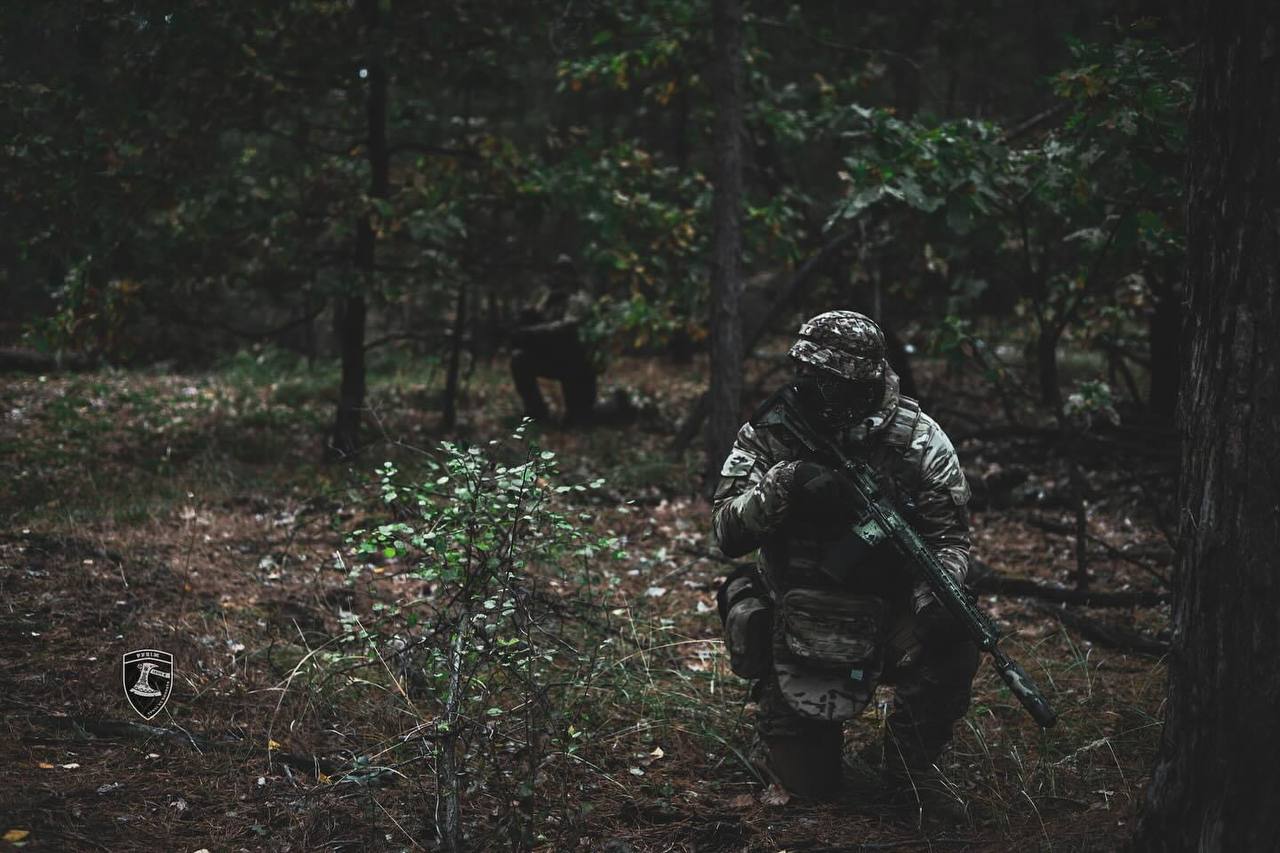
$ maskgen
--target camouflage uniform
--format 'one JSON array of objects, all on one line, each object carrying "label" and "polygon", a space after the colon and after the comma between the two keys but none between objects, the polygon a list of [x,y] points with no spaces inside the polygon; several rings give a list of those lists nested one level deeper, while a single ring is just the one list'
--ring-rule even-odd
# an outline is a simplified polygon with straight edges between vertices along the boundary
[{"label": "camouflage uniform", "polygon": [[521,310],[520,323],[512,336],[516,346],[512,353],[511,368],[514,382],[528,416],[541,421],[549,420],[549,412],[537,381],[540,376],[560,381],[565,403],[567,424],[585,424],[591,420],[597,393],[597,372],[587,348],[581,339],[580,328],[590,315],[593,303],[585,290],[578,289],[563,268],[564,262],[558,262],[558,279],[553,285],[538,288]]},{"label": "camouflage uniform", "polygon": [[[713,524],[715,538],[725,555],[736,558],[758,548],[757,573],[775,605],[791,589],[873,595],[888,603],[889,630],[878,665],[865,672],[813,667],[788,654],[776,624],[771,671],[760,681],[757,731],[785,785],[797,793],[820,793],[839,783],[843,721],[858,715],[869,702],[878,681],[895,685],[894,709],[888,722],[887,747],[912,768],[931,765],[950,738],[952,725],[966,712],[979,652],[967,638],[919,631],[916,615],[933,597],[895,556],[873,555],[841,589],[821,567],[833,534],[791,514],[791,480],[800,461],[819,461],[770,415],[779,402],[776,394],[741,429],[723,467],[714,497]],[[953,446],[939,425],[913,400],[899,395],[897,376],[874,348],[864,353],[814,334],[807,323],[790,355],[802,363],[821,366],[840,376],[882,379],[884,391],[878,406],[832,436],[847,454],[867,458],[883,490],[952,573],[963,582],[968,567],[969,533],[966,506],[970,493]],[[881,335],[871,320],[851,312],[836,312],[835,331],[856,342]]]}]

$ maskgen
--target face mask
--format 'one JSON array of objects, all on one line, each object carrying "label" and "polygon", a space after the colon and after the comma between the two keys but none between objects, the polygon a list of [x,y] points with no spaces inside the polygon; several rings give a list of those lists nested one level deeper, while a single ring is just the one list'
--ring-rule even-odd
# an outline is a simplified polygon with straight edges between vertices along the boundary
[{"label": "face mask", "polygon": [[883,379],[851,381],[822,370],[805,370],[799,374],[794,385],[806,415],[828,430],[835,431],[849,426],[874,411],[883,397],[885,384]]}]

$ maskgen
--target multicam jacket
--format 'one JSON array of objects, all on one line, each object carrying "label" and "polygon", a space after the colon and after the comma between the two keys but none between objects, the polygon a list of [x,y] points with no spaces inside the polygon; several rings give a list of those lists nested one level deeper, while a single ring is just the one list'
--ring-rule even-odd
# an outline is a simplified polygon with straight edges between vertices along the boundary
[{"label": "multicam jacket", "polygon": [[[732,450],[724,462],[713,502],[713,533],[722,551],[729,557],[739,557],[759,548],[758,573],[775,603],[790,589],[824,586],[820,562],[830,537],[789,517],[790,487],[797,463],[807,460],[822,462],[780,426],[770,423],[768,401],[739,432]],[[917,401],[899,395],[897,375],[887,369],[885,394],[877,411],[836,437],[842,451],[868,460],[885,495],[889,497],[960,583],[967,574],[970,542],[967,509],[969,489],[952,444],[938,424],[920,409]],[[932,595],[923,583],[901,580],[916,612]],[[824,718],[848,717],[858,711],[857,691],[847,692],[854,705],[835,703],[844,710],[832,712],[830,699],[823,699]],[[904,566],[894,566],[899,574],[908,571]]]},{"label": "multicam jacket", "polygon": [[[942,428],[911,399],[899,395],[897,375],[889,371],[880,409],[837,437],[842,450],[851,455],[862,455],[876,472],[879,485],[961,583],[967,574],[970,543],[967,506],[970,492],[954,448]],[[720,548],[729,557],[738,557],[760,548],[759,563],[763,580],[775,591],[789,587],[788,576],[803,575],[816,568],[821,543],[780,534],[788,514],[790,483],[797,463],[811,457],[807,450],[782,429],[763,424],[765,410],[741,427],[733,448],[724,463],[713,503],[713,529]],[[914,594],[918,605],[928,596],[927,588],[919,583]]]},{"label": "multicam jacket", "polygon": [[591,314],[593,305],[591,297],[584,289],[577,287],[541,285],[537,288],[522,306],[520,314],[520,331],[525,334],[556,332],[581,326]]}]

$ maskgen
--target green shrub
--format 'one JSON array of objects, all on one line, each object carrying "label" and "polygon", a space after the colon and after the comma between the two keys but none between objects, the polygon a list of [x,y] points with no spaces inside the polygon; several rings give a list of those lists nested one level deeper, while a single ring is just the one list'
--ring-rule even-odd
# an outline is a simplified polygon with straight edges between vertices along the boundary
[{"label": "green shrub", "polygon": [[436,823],[442,842],[455,849],[461,840],[463,799],[482,795],[498,805],[507,845],[522,848],[534,843],[551,813],[556,775],[546,772],[549,757],[574,750],[571,712],[595,669],[594,657],[573,647],[560,617],[563,600],[551,587],[567,588],[566,580],[592,585],[592,560],[621,557],[616,539],[595,534],[584,525],[591,517],[571,510],[566,499],[599,486],[557,484],[555,453],[538,449],[526,436],[527,422],[517,428],[511,445],[493,441],[484,447],[442,442],[439,457],[426,462],[426,477],[406,485],[390,461],[380,471],[382,497],[389,520],[352,536],[362,563],[352,569],[353,577],[376,577],[373,563],[388,561],[426,585],[422,597],[384,608],[379,632],[356,631],[374,655],[388,652],[387,667],[417,720],[416,732],[425,745],[423,771],[435,776],[438,801]]}]

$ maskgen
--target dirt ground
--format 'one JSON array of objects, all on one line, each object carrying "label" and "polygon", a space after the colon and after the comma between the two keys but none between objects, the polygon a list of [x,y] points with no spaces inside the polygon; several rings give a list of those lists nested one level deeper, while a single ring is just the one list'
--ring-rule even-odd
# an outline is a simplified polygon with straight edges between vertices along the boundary
[{"label": "dirt ground", "polygon": [[[390,369],[374,379],[371,394],[373,444],[358,459],[323,467],[319,439],[328,417],[328,377],[294,367],[281,378],[252,359],[207,373],[114,372],[0,377],[0,516],[0,761],[0,847],[31,850],[434,850],[437,797],[432,765],[405,719],[404,698],[339,665],[309,666],[356,622],[376,620],[377,605],[413,596],[414,577],[379,565],[386,576],[367,586],[349,584],[350,531],[378,516],[376,468],[386,458],[410,460],[435,442],[430,376]],[[638,424],[541,435],[570,479],[606,478],[606,494],[629,507],[596,506],[591,521],[624,539],[627,557],[607,569],[614,579],[596,637],[618,636],[611,682],[579,724],[584,750],[546,764],[560,797],[538,848],[616,851],[1112,850],[1130,828],[1159,735],[1165,673],[1157,655],[1106,648],[1060,622],[1061,604],[986,593],[980,603],[1010,635],[1005,646],[1045,688],[1062,719],[1050,732],[1038,731],[986,664],[978,673],[973,704],[942,767],[969,804],[974,825],[930,836],[914,826],[911,815],[864,793],[824,804],[784,803],[763,788],[742,758],[751,737],[747,685],[728,671],[714,611],[714,589],[728,568],[707,543],[709,508],[695,488],[696,456],[668,452],[671,428],[696,393],[693,370],[622,359],[609,376],[639,403]],[[1061,459],[1034,434],[988,435],[965,420],[943,417],[982,499],[973,514],[976,557],[1000,575],[1067,585],[1076,559]],[[1148,492],[1169,489],[1161,451],[1121,441],[1089,458],[1091,566],[1097,590],[1157,592],[1169,555]],[[165,649],[176,659],[172,695],[160,715],[146,723],[128,707],[121,681],[121,655],[139,647]],[[508,429],[515,411],[504,376],[481,366],[467,385],[462,434],[477,438]],[[473,849],[506,849],[500,824],[507,809],[478,784],[463,798]],[[1067,609],[1071,615],[1153,639],[1167,621],[1166,605]],[[847,727],[850,752],[879,738],[890,695],[885,689],[862,717]],[[977,386],[947,398],[945,408],[979,411]]]}]

